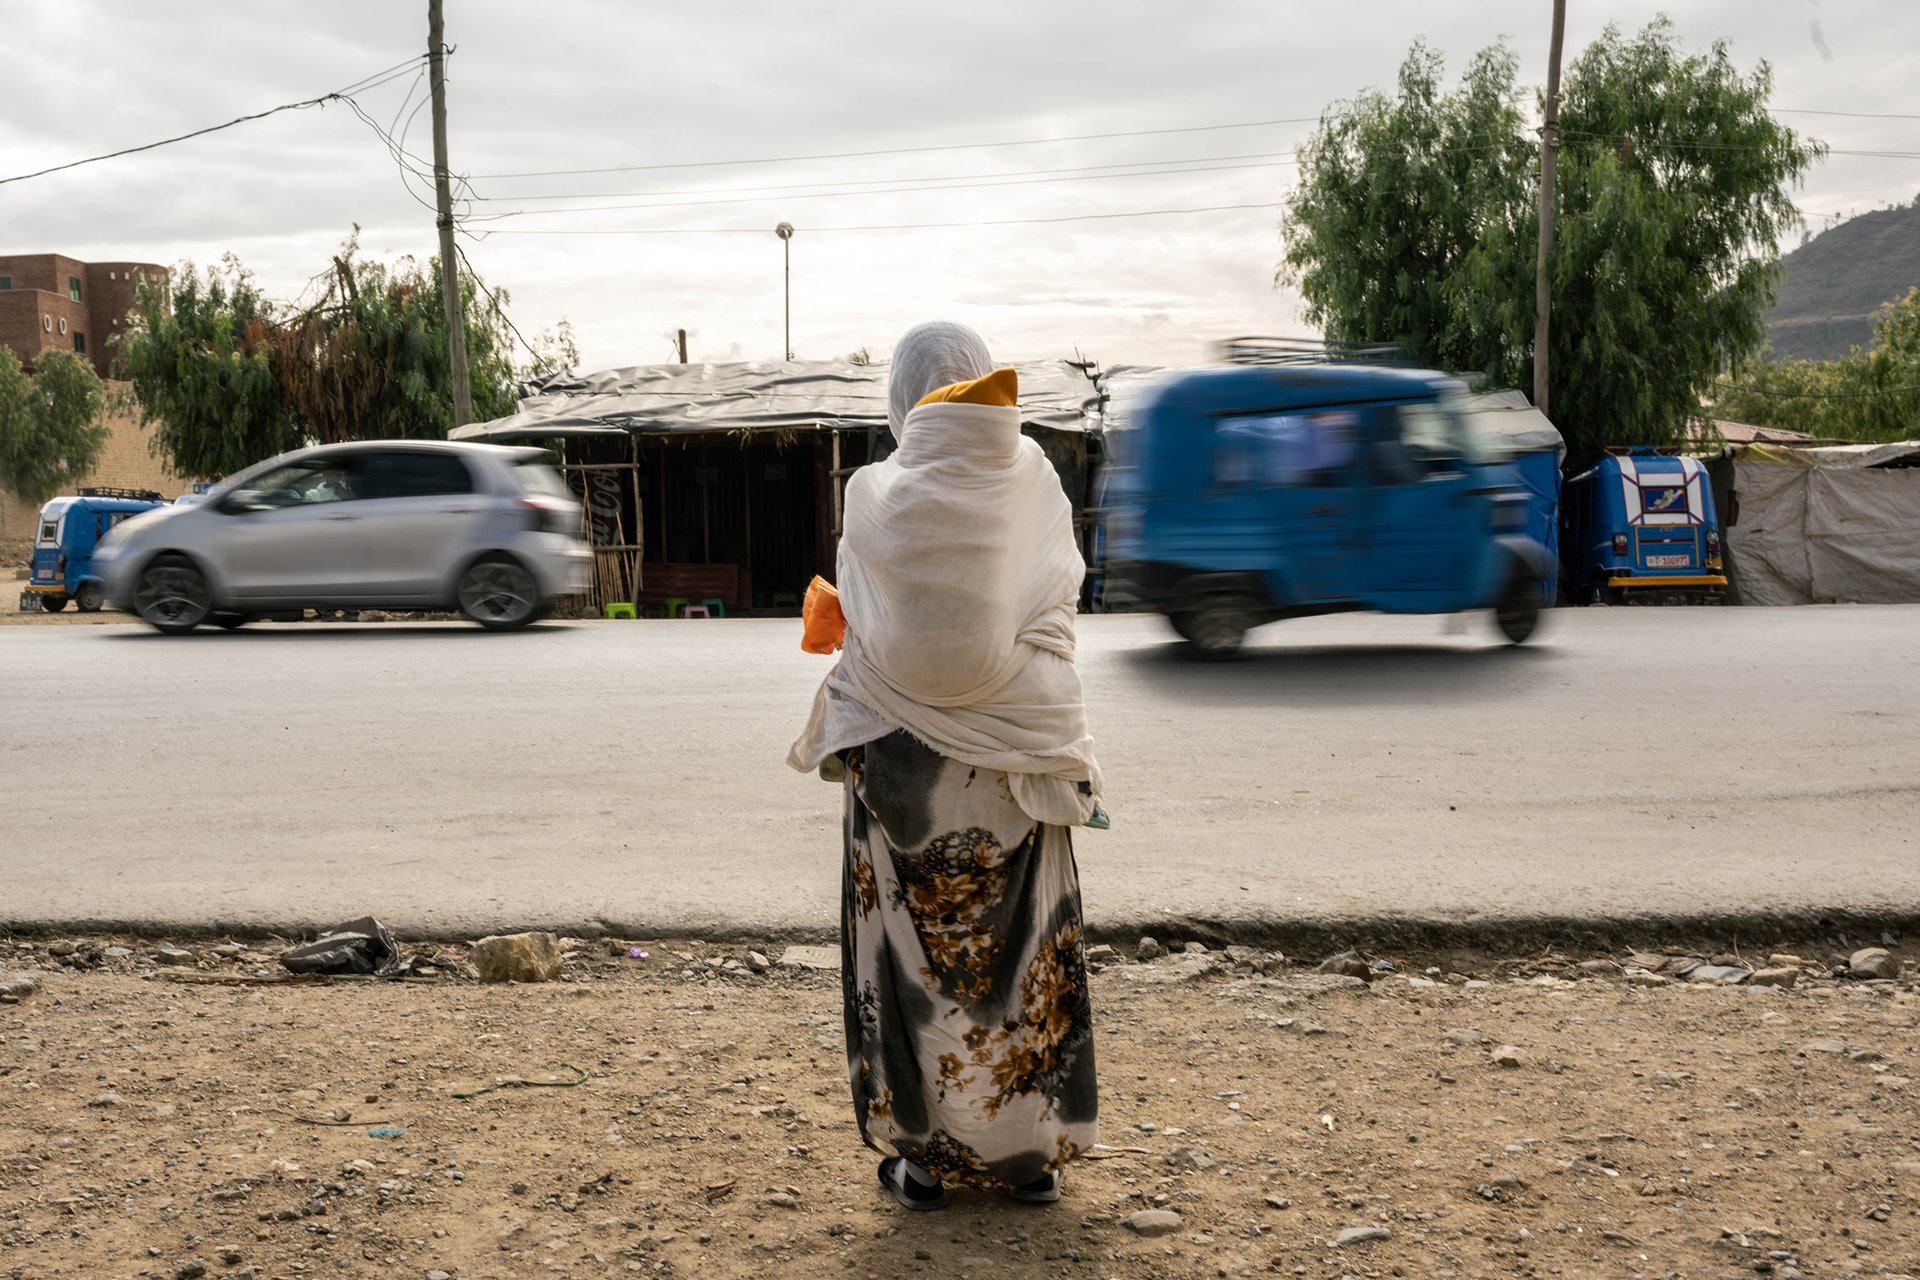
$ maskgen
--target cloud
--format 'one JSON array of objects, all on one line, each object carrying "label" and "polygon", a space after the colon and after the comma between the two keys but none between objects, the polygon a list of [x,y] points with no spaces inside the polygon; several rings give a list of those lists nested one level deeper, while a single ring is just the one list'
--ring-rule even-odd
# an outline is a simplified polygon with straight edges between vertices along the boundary
[{"label": "cloud", "polygon": [[[1530,83],[1544,78],[1545,18],[1493,0],[1384,0],[1365,11],[1254,0],[1114,0],[1096,9],[1043,0],[977,0],[959,22],[950,7],[848,0],[830,8],[740,0],[682,6],[465,0],[448,8],[452,166],[472,177],[474,215],[594,203],[682,202],[679,208],[520,216],[468,226],[501,233],[465,246],[490,283],[510,289],[516,321],[528,333],[569,317],[590,366],[665,359],[663,333],[686,326],[695,359],[765,357],[780,351],[784,284],[774,222],[793,221],[791,296],[795,350],[811,357],[887,348],[911,322],[945,313],[977,324],[1009,359],[1083,352],[1104,360],[1173,363],[1203,358],[1212,340],[1245,332],[1304,333],[1297,296],[1274,288],[1275,210],[836,233],[825,227],[1082,218],[1090,214],[1278,201],[1293,173],[1283,162],[1263,168],[766,200],[801,184],[936,185],[936,179],[1290,151],[1311,126],[1295,125],[778,163],[715,163],[1312,117],[1364,87],[1389,84],[1410,40],[1424,34],[1458,70],[1474,50],[1508,35]],[[0,153],[13,173],[155,139],[337,89],[424,50],[425,6],[378,0],[143,6],[65,0],[8,15],[13,58],[0,88]],[[238,252],[273,295],[294,298],[357,221],[368,253],[432,255],[434,224],[371,129],[338,105],[284,114],[157,151],[0,189],[1,249],[168,262]],[[1703,0],[1678,16],[1689,45],[1730,37],[1739,63],[1771,62],[1778,105],[1892,112],[1909,111],[1905,49],[1920,47],[1920,6],[1883,0],[1820,16],[1831,63],[1808,40],[1809,7]],[[1867,207],[1920,190],[1920,162],[1835,156],[1797,197],[1808,209]],[[1852,149],[1910,149],[1902,122],[1786,117]],[[402,128],[425,88],[413,71],[361,97],[382,127]],[[698,166],[524,179],[478,175],[667,164]],[[1566,41],[1571,56],[1605,18],[1575,9]],[[1662,6],[1634,0],[1604,14],[1632,29]],[[411,152],[431,153],[425,112],[406,135]],[[635,228],[744,232],[635,236]],[[623,234],[510,235],[541,229]]]}]

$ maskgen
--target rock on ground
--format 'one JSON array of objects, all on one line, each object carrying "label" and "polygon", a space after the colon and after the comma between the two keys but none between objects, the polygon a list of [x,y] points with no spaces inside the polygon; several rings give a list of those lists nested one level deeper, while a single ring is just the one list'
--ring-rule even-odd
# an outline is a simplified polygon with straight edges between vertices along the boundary
[{"label": "rock on ground", "polygon": [[545,932],[528,932],[509,935],[494,935],[480,939],[472,947],[470,960],[484,982],[552,982],[561,975],[563,958],[556,936]]},{"label": "rock on ground", "polygon": [[1148,1237],[1164,1236],[1179,1230],[1183,1221],[1180,1214],[1169,1210],[1155,1209],[1134,1212],[1120,1219],[1122,1225],[1136,1234]]},{"label": "rock on ground", "polygon": [[1899,977],[1901,970],[1901,962],[1884,948],[1875,947],[1856,950],[1849,959],[1849,970],[1854,977],[1866,979],[1893,979]]}]

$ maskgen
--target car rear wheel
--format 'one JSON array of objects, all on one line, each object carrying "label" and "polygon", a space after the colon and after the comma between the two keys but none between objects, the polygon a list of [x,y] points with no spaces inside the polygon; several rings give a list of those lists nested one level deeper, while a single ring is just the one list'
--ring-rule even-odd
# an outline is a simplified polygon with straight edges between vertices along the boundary
[{"label": "car rear wheel", "polygon": [[206,577],[192,561],[181,555],[165,555],[157,558],[142,571],[135,590],[135,608],[140,617],[161,632],[168,634],[185,634],[206,620],[212,612],[212,592]]},{"label": "car rear wheel", "polygon": [[497,554],[483,557],[468,567],[460,577],[457,593],[459,607],[466,616],[485,628],[500,630],[516,628],[537,620],[544,612],[536,580],[522,563],[510,556]]},{"label": "car rear wheel", "polygon": [[1495,619],[1500,631],[1512,645],[1523,644],[1537,628],[1540,612],[1540,590],[1538,582],[1527,574],[1515,572],[1495,609]]},{"label": "car rear wheel", "polygon": [[102,585],[96,581],[89,581],[81,584],[73,598],[80,612],[97,612],[102,608],[104,595]]},{"label": "car rear wheel", "polygon": [[59,593],[41,594],[40,600],[42,610],[50,613],[61,612],[69,602],[69,596]]}]

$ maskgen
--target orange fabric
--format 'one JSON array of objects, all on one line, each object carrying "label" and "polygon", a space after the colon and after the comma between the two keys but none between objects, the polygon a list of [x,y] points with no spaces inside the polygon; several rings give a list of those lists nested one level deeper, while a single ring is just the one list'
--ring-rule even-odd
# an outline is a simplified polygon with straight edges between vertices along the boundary
[{"label": "orange fabric", "polygon": [[803,651],[816,654],[829,655],[840,649],[844,641],[846,622],[840,604],[837,589],[823,578],[815,576],[807,589],[803,604]]},{"label": "orange fabric", "polygon": [[916,406],[942,402],[975,404],[1006,407],[1016,406],[1018,402],[1017,370],[1004,367],[972,381],[952,384],[932,391],[918,401]]}]

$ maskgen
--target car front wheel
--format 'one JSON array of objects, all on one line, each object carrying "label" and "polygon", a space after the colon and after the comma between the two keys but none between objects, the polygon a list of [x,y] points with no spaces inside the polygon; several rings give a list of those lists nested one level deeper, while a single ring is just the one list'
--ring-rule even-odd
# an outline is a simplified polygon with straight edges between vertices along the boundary
[{"label": "car front wheel", "polygon": [[464,571],[458,583],[457,596],[460,609],[470,619],[487,629],[504,630],[520,627],[536,620],[544,613],[537,582],[530,571],[516,559],[505,555],[489,555],[477,560]]},{"label": "car front wheel", "polygon": [[140,617],[161,632],[168,634],[183,634],[191,631],[211,614],[213,601],[210,585],[199,567],[183,555],[165,555],[157,558],[142,571],[135,590],[135,608]]}]

